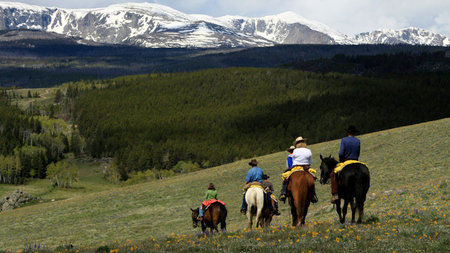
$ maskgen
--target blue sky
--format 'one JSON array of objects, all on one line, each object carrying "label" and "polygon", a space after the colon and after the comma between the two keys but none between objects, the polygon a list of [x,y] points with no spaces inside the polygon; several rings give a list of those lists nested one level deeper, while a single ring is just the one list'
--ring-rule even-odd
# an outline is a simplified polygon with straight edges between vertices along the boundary
[{"label": "blue sky", "polygon": [[321,22],[340,32],[349,35],[385,28],[399,29],[413,26],[433,31],[441,34],[450,37],[450,0],[141,0],[21,0],[12,2],[18,2],[49,7],[59,7],[72,9],[79,8],[92,8],[105,7],[112,4],[130,2],[149,2],[163,4],[189,14],[204,14],[216,17],[226,15],[238,15],[252,17],[258,17],[292,11],[306,18]]}]

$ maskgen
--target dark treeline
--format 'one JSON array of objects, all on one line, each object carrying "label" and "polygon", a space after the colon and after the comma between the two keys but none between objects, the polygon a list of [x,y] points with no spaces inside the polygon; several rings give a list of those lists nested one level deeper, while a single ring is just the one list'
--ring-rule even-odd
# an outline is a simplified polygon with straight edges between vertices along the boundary
[{"label": "dark treeline", "polygon": [[[55,40],[27,40],[0,42],[0,86],[41,87],[49,87],[72,81],[89,80],[147,73],[168,73],[190,71],[212,68],[241,67],[277,67],[287,63],[301,63],[319,59],[328,59],[338,55],[351,56],[360,55],[393,54],[401,52],[409,52],[415,54],[426,52],[444,51],[449,49],[442,47],[399,45],[279,45],[271,47],[245,48],[198,49],[182,48],[144,48],[127,46],[105,45],[82,45],[72,42],[59,39]],[[311,71],[316,71],[318,67],[311,67]]]},{"label": "dark treeline", "polygon": [[288,64],[283,67],[323,73],[335,72],[361,75],[368,76],[383,76],[406,75],[433,72],[448,72],[450,69],[450,54],[443,50],[434,52],[402,52],[390,54],[364,55],[358,55],[354,56],[350,55],[338,54],[331,58],[325,58],[307,61],[300,59]]},{"label": "dark treeline", "polygon": [[350,124],[354,124],[364,133],[446,117],[450,116],[450,107],[448,101],[450,73],[435,73],[386,78],[364,77],[336,73],[322,74],[284,69],[227,68],[206,70],[188,73],[164,74],[153,74],[126,77],[103,81],[105,88],[86,91],[78,99],[74,110],[76,123],[81,133],[87,140],[87,150],[93,157],[114,157],[114,162],[124,180],[130,172],[149,170],[170,170],[182,161],[195,163],[202,167],[214,166],[236,160],[283,150],[299,135],[309,138],[311,144],[342,137],[343,130]]}]

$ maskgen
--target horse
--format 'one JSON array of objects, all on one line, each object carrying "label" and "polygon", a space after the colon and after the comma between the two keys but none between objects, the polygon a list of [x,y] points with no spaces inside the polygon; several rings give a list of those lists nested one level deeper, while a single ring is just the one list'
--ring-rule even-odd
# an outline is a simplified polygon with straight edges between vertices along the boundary
[{"label": "horse", "polygon": [[[338,199],[336,202],[336,208],[341,224],[345,223],[345,218],[347,211],[348,204],[350,203],[352,211],[352,225],[355,221],[355,215],[358,210],[358,218],[357,223],[361,224],[364,213],[364,203],[366,199],[366,195],[370,186],[370,176],[368,168],[364,164],[358,163],[354,163],[345,166],[340,172],[335,175],[336,182],[338,187]],[[320,184],[327,184],[331,171],[335,168],[338,163],[331,155],[328,157],[324,158],[320,155],[322,161],[320,166],[321,172]],[[341,212],[341,199],[345,200],[342,209],[342,215]]]},{"label": "horse", "polygon": [[[204,211],[203,218],[201,221],[201,227],[204,234],[208,226],[212,234],[215,229],[218,233],[218,224],[220,223],[222,233],[226,231],[226,223],[227,211],[226,207],[219,202],[214,202]],[[191,209],[192,213],[193,228],[195,228],[198,226],[199,218],[199,212],[198,208]]]},{"label": "horse", "polygon": [[257,225],[261,226],[262,228],[267,227],[269,227],[274,215],[274,213],[269,209],[268,205],[276,206],[275,205],[275,200],[271,199],[270,203],[265,197],[265,203],[259,219]]},{"label": "horse", "polygon": [[313,197],[315,193],[314,177],[308,172],[302,171],[296,171],[291,174],[288,180],[287,195],[289,203],[291,207],[291,212],[293,220],[292,222],[292,226],[296,227],[300,224],[302,226],[304,225],[309,206]]},{"label": "horse", "polygon": [[255,220],[256,222],[256,227],[258,228],[259,226],[263,227],[265,223],[260,219],[264,218],[262,217],[265,200],[265,193],[263,189],[258,187],[251,187],[246,191],[245,195],[245,199],[247,203],[247,207],[248,209],[247,213],[248,223],[248,228],[251,229],[253,224],[253,216],[256,216]]}]

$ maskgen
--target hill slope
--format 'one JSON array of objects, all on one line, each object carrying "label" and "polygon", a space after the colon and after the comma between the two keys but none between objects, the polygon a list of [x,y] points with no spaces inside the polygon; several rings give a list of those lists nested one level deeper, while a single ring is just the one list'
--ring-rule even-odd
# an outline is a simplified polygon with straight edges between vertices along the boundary
[{"label": "hill slope", "polygon": [[[82,246],[98,247],[100,245],[126,242],[145,240],[178,234],[179,242],[189,235],[180,234],[194,234],[199,231],[192,228],[189,209],[198,206],[209,182],[215,183],[219,196],[228,206],[228,228],[231,233],[228,238],[222,237],[222,247],[204,244],[205,250],[212,246],[224,250],[238,251],[245,248],[228,248],[238,242],[232,239],[238,232],[233,232],[246,226],[246,219],[239,213],[242,183],[248,168],[248,159],[193,173],[155,182],[107,191],[61,201],[31,206],[0,213],[0,249],[18,250],[33,244],[47,245],[51,248],[61,245],[73,244],[78,249]],[[393,233],[390,226],[404,213],[417,215],[411,217],[411,224],[425,212],[432,212],[436,225],[431,223],[433,234],[428,234],[416,250],[424,250],[428,247],[446,247],[442,238],[448,238],[448,220],[445,215],[449,213],[448,183],[450,179],[447,173],[450,166],[450,138],[448,134],[450,127],[450,118],[368,134],[360,136],[362,143],[361,160],[367,163],[371,171],[371,186],[366,204],[366,219],[371,218],[379,221],[378,227],[386,227],[387,234]],[[336,214],[330,210],[329,197],[329,186],[317,185],[319,203],[311,206],[307,221],[311,226],[307,230],[312,230],[327,226],[339,234]],[[271,176],[277,193],[280,188],[280,173],[284,167],[286,152],[281,152],[257,158],[265,173]],[[339,146],[339,140],[309,146],[313,153],[313,168],[319,168],[319,154],[336,156]],[[362,234],[379,250],[390,251],[397,248],[382,248],[388,245],[400,245],[395,236]],[[274,219],[273,225],[282,227],[290,221],[288,205],[281,204],[282,215]],[[248,245],[240,244],[236,247],[258,247],[263,243],[257,240],[258,233],[251,242],[245,241]],[[283,235],[296,237],[292,242],[304,240],[298,233],[306,233],[305,229]],[[268,233],[273,247],[279,244],[278,239],[287,239]],[[321,241],[311,240],[305,247],[320,248]],[[347,245],[349,249],[357,250],[357,240]],[[425,228],[421,227],[414,227],[414,236]],[[174,239],[174,248],[168,244],[169,249],[178,250]],[[437,238],[441,244],[433,244],[433,238]],[[350,227],[347,234],[358,229]],[[443,219],[445,224],[438,223]],[[420,234],[420,240],[425,237]],[[336,239],[337,244],[342,239]],[[284,249],[289,249],[289,243]]]}]

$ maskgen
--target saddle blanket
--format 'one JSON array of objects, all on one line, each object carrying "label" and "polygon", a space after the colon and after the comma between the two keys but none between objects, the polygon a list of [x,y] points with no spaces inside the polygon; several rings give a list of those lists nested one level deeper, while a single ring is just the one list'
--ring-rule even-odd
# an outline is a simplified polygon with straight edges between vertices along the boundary
[{"label": "saddle blanket", "polygon": [[368,165],[364,163],[356,160],[347,160],[347,161],[340,163],[338,163],[334,169],[334,173],[338,173],[339,172],[346,166],[350,164],[359,163],[364,165],[366,166]]},{"label": "saddle blanket", "polygon": [[[306,171],[300,166],[295,166],[289,171],[282,173],[281,177],[282,177],[283,180],[287,180],[290,176],[293,173],[299,171]],[[305,172],[309,172],[315,179],[316,177],[315,175],[316,171],[317,170],[310,168]]]},{"label": "saddle blanket", "polygon": [[220,202],[219,203],[225,206],[225,203],[220,200],[212,199],[209,200],[201,202],[203,203],[201,204],[206,207],[203,209],[205,210],[212,204],[216,202]]},{"label": "saddle blanket", "polygon": [[255,187],[260,188],[265,192],[266,192],[264,188],[261,184],[261,183],[255,181],[255,182],[248,183],[244,186],[243,191],[244,195],[246,191],[250,188],[251,188]]}]

